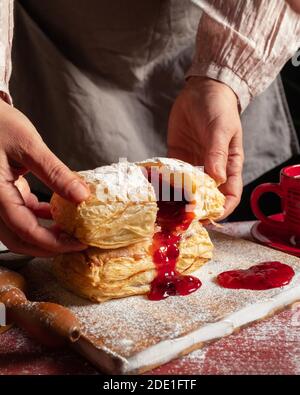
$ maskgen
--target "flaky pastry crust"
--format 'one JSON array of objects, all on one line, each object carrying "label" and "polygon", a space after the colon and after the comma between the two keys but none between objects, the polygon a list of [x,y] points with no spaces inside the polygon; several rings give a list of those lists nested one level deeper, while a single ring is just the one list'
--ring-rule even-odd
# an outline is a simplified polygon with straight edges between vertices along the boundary
[{"label": "flaky pastry crust", "polygon": [[[70,253],[58,256],[54,259],[53,272],[62,285],[76,294],[80,296],[96,302],[103,302],[110,299],[119,298],[135,295],[145,294],[149,292],[151,283],[155,277],[156,271],[154,264],[152,260],[151,249],[152,240],[148,240],[143,242],[133,244],[129,246],[117,249],[107,250],[91,247],[82,252]],[[211,259],[213,247],[206,229],[199,223],[195,222],[183,237],[179,245],[180,255],[176,267],[177,271],[184,274],[190,273],[196,270]]]},{"label": "flaky pastry crust", "polygon": [[121,162],[110,166],[106,166],[90,171],[78,172],[89,186],[91,194],[87,200],[78,205],[73,204],[54,193],[51,199],[50,206],[53,219],[63,230],[79,239],[82,243],[104,249],[113,249],[118,248],[149,239],[153,236],[157,211],[156,197],[153,187],[144,176],[140,168],[134,164]]},{"label": "flaky pastry crust", "polygon": [[189,211],[193,211],[193,218],[187,229],[181,231],[181,239],[178,247],[180,253],[176,263],[176,270],[180,273],[186,274],[194,271],[211,259],[213,246],[207,232],[199,221],[216,219],[223,213],[224,197],[213,180],[201,170],[181,161],[167,158],[153,158],[138,164],[123,162],[79,173],[88,185],[91,192],[90,198],[78,205],[73,204],[54,194],[51,200],[51,210],[54,220],[64,230],[89,246],[86,251],[61,255],[55,258],[53,266],[54,273],[61,283],[76,294],[96,302],[117,298],[148,293],[152,282],[157,274],[152,255],[152,246],[154,233],[160,230],[156,222],[158,207],[157,196],[164,200],[154,186],[155,178],[159,185],[172,185],[174,194],[178,191],[185,192],[182,200]]},{"label": "flaky pastry crust", "polygon": [[104,249],[113,249],[126,246],[152,238],[155,231],[155,222],[158,209],[154,189],[143,170],[153,167],[157,168],[163,179],[167,178],[174,187],[183,186],[185,196],[190,202],[190,209],[195,212],[195,220],[215,220],[222,214],[225,200],[224,195],[218,190],[216,182],[201,170],[184,162],[175,159],[165,158],[153,158],[138,164],[123,162],[98,168],[94,170],[79,172],[79,174],[89,186],[91,193],[90,198],[78,205],[73,204],[54,193],[50,202],[51,212],[54,220],[63,230],[79,239],[82,243]]},{"label": "flaky pastry crust", "polygon": [[146,168],[148,172],[152,170],[155,174],[156,171],[162,178],[162,179],[176,188],[183,189],[184,198],[190,203],[190,209],[195,213],[197,220],[216,220],[223,214],[224,210],[225,197],[219,190],[216,182],[209,175],[205,173],[201,167],[192,166],[190,164],[177,159],[156,157],[137,163],[142,168]]}]

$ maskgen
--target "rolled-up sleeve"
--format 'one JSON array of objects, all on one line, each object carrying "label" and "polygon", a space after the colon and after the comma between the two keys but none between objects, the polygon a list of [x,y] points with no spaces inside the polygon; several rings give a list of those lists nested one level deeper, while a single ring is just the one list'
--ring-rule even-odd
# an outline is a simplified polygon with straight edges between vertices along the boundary
[{"label": "rolled-up sleeve", "polygon": [[289,58],[293,56],[300,45],[300,15],[291,8],[286,0],[191,0],[202,8],[203,12],[199,24],[196,43],[196,50],[192,65],[186,76],[206,76],[223,82],[230,86],[239,98],[240,106],[242,111],[246,108],[252,98],[261,93],[270,85]]},{"label": "rolled-up sleeve", "polygon": [[11,54],[13,31],[13,0],[0,0],[0,97],[9,103],[11,103],[11,98],[9,93],[9,89],[8,85],[11,72]]}]

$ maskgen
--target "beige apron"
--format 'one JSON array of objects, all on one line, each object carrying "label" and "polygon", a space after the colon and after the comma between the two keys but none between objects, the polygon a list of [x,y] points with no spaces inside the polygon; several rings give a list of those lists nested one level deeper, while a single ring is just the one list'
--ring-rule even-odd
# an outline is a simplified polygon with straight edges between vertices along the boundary
[{"label": "beige apron", "polygon": [[[15,9],[15,30],[13,54],[13,73],[11,81],[11,90],[16,107],[29,116],[50,148],[72,169],[86,169],[117,161],[122,156],[131,161],[144,159],[156,155],[166,155],[166,139],[168,115],[173,102],[184,82],[184,76],[191,63],[196,32],[201,10],[189,0],[42,0],[18,0]],[[266,171],[288,159],[293,153],[298,152],[298,145],[281,89],[280,81],[276,81],[265,93],[253,101],[243,115],[245,158],[244,181],[248,183]]]}]

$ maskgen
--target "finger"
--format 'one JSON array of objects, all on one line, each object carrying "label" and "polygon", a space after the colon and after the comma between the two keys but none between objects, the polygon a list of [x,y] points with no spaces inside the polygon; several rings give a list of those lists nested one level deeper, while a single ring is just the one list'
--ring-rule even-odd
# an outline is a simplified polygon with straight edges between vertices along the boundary
[{"label": "finger", "polygon": [[44,250],[36,246],[31,245],[27,243],[22,240],[15,234],[4,224],[2,220],[0,220],[0,239],[9,250],[13,252],[18,254],[22,254],[31,256],[46,257],[51,257],[56,255],[55,253]]},{"label": "finger", "polygon": [[39,218],[51,220],[52,218],[53,220],[50,208],[50,204],[46,202],[37,202],[39,203],[32,208],[31,209],[35,215]]},{"label": "finger", "polygon": [[229,175],[227,180],[225,184],[224,184],[219,187],[220,191],[224,194],[226,199],[224,208],[224,212],[222,216],[217,220],[221,220],[225,218],[233,212],[240,202],[241,196],[243,189],[242,177],[239,173],[234,175]]},{"label": "finger", "polygon": [[[19,176],[14,183],[14,184],[18,189],[23,197],[24,198],[31,193],[31,191],[29,185],[27,181],[24,177],[20,176]],[[3,161],[3,166],[5,166],[5,161]]]},{"label": "finger", "polygon": [[232,132],[227,131],[224,129],[216,127],[210,134],[210,139],[207,143],[207,147],[205,155],[204,164],[204,168],[207,173],[219,184],[225,183],[227,177],[226,172],[228,156],[229,144],[232,137]]},{"label": "finger", "polygon": [[89,197],[89,190],[87,186],[79,176],[73,172],[57,158],[39,138],[34,138],[35,141],[30,144],[24,144],[21,148],[22,152],[18,152],[18,157],[14,159],[22,163],[22,165],[32,172],[52,190],[54,191],[64,198],[78,204]]},{"label": "finger", "polygon": [[0,215],[3,221],[12,232],[18,234],[19,238],[28,243],[37,246],[42,249],[49,251],[60,253],[84,250],[86,246],[63,232],[58,235],[53,233],[51,230],[40,226],[34,213],[25,206],[21,195],[17,188],[11,183],[0,182]]},{"label": "finger", "polygon": [[39,202],[37,196],[32,193],[31,193],[25,197],[23,197],[26,207],[27,207],[37,216],[41,218],[48,219],[52,219],[52,216],[50,210],[50,204],[46,202]]},{"label": "finger", "polygon": [[30,188],[25,178],[24,177],[20,177],[14,183],[20,192],[25,203],[26,207],[33,211],[36,216],[40,218],[48,219],[52,219],[52,216],[50,211],[50,207],[49,203],[43,202],[39,202],[37,196],[32,193],[31,194]]},{"label": "finger", "polygon": [[225,201],[224,211],[223,215],[219,218],[218,217],[218,221],[224,219],[230,215],[238,205],[240,202],[243,189],[242,177],[237,175],[235,176],[229,176],[227,182],[220,187],[221,192],[225,195],[226,200]]},{"label": "finger", "polygon": [[227,173],[228,177],[226,183],[220,186],[221,192],[225,195],[226,199],[224,210],[224,213],[220,219],[224,219],[230,214],[231,214],[238,205],[240,201],[243,189],[242,172],[244,157],[241,135],[239,134],[232,139],[229,150],[229,154],[227,168]]},{"label": "finger", "polygon": [[222,192],[225,194],[226,198],[223,215],[219,218],[218,217],[217,221],[220,221],[226,218],[233,212],[240,202],[240,198],[238,196],[234,195],[226,195],[226,192]]}]

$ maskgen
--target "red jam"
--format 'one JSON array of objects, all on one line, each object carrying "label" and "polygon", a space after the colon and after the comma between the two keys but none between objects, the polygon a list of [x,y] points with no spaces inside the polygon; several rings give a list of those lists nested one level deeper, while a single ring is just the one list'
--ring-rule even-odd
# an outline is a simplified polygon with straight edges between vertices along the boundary
[{"label": "red jam", "polygon": [[192,276],[182,275],[176,271],[176,263],[179,256],[179,246],[182,232],[188,228],[194,218],[194,213],[186,211],[186,201],[157,201],[159,210],[157,216],[157,224],[162,229],[154,234],[152,248],[152,257],[156,267],[157,273],[156,277],[151,284],[151,289],[148,295],[149,300],[162,300],[169,296],[182,295],[187,295],[195,291],[202,285],[198,278]]},{"label": "red jam", "polygon": [[217,277],[217,283],[224,288],[237,289],[264,290],[280,287],[289,284],[295,273],[292,267],[277,261],[264,262],[251,267],[245,270],[233,270],[220,273]]}]

